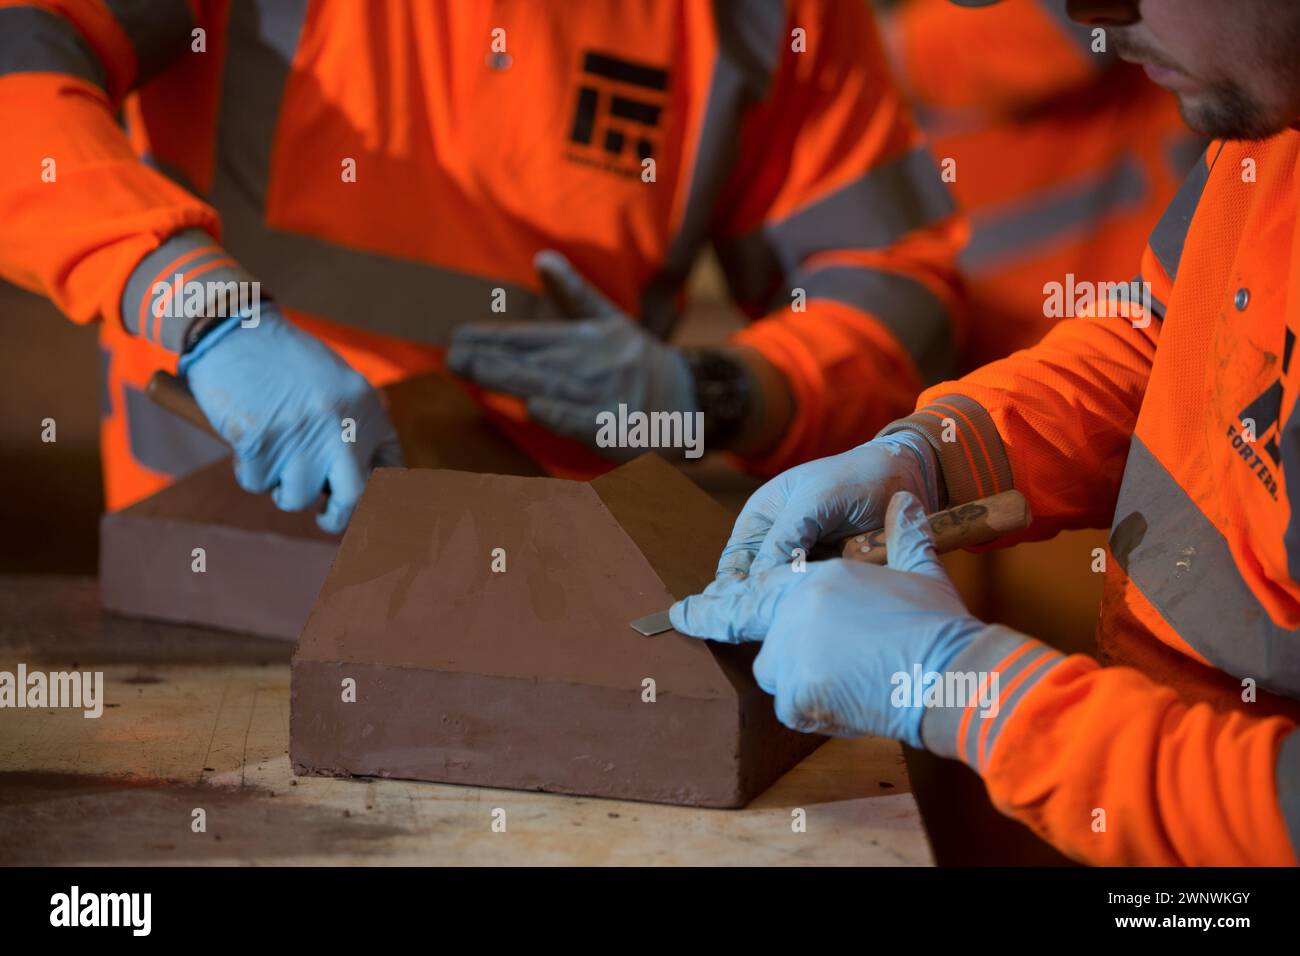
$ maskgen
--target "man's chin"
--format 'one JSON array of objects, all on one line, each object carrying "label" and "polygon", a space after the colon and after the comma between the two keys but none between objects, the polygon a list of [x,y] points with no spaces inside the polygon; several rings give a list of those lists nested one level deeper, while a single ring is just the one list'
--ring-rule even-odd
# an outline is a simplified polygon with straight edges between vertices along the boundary
[{"label": "man's chin", "polygon": [[1287,129],[1288,123],[1270,121],[1249,101],[1233,92],[1227,94],[1175,93],[1185,123],[1196,132],[1215,139],[1248,140],[1263,140]]}]

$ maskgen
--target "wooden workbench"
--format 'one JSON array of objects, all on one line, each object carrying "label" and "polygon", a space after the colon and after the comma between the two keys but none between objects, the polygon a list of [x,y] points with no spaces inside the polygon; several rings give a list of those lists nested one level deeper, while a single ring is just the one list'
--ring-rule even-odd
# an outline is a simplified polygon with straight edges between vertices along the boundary
[{"label": "wooden workbench", "polygon": [[[0,709],[0,864],[252,863],[257,864],[633,864],[761,865],[779,864],[929,865],[932,859],[898,744],[880,739],[830,741],[744,810],[709,810],[392,780],[293,777],[288,760],[289,644],[257,638],[103,616],[93,578],[0,577],[0,669],[103,671],[105,705],[102,717],[87,720],[79,709]],[[206,813],[206,832],[192,832],[194,809]],[[505,832],[493,832],[493,810],[505,810]],[[792,828],[796,808],[807,814],[804,833]]]}]

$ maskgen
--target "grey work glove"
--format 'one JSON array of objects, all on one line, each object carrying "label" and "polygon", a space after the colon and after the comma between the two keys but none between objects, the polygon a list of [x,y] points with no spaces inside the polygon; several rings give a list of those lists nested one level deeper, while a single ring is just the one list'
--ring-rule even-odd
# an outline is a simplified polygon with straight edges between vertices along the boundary
[{"label": "grey work glove", "polygon": [[561,321],[470,324],[456,329],[446,360],[450,370],[486,388],[523,398],[531,418],[553,431],[582,442],[602,454],[620,458],[616,450],[597,446],[598,413],[617,413],[620,403],[630,412],[680,412],[688,414],[698,411],[692,375],[685,355],[650,334],[579,275],[568,260],[556,251],[542,251],[533,260],[548,294],[571,319]]}]

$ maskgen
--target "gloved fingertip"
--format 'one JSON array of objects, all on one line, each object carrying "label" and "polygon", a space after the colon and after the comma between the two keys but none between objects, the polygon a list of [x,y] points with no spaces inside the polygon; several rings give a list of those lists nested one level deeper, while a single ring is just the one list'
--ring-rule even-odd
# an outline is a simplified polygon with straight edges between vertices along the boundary
[{"label": "gloved fingertip", "polygon": [[243,490],[253,494],[263,494],[269,489],[269,482],[260,464],[246,459],[237,459],[234,466],[234,472],[237,483]]},{"label": "gloved fingertip", "polygon": [[909,492],[899,490],[891,499],[887,508],[885,522],[887,557],[887,566],[892,569],[922,574],[937,578],[946,578],[946,573],[938,560],[933,531],[923,505],[917,497]]},{"label": "gloved fingertip", "polygon": [[276,507],[283,511],[294,512],[308,508],[317,500],[325,483],[325,478],[312,464],[310,457],[298,456],[288,462],[281,471],[277,482],[270,492],[270,496]]},{"label": "gloved fingertip", "polygon": [[533,395],[525,401],[525,408],[531,420],[556,433],[580,440],[588,440],[588,432],[595,434],[597,427],[596,415],[592,414],[589,428],[583,427],[586,419],[578,414],[573,404],[546,396]]},{"label": "gloved fingertip", "polygon": [[807,716],[796,704],[792,693],[780,694],[775,686],[772,692],[775,699],[775,711],[779,722],[790,729],[802,733],[814,732],[820,729],[818,723]]},{"label": "gloved fingertip", "polygon": [[688,636],[721,643],[734,644],[740,640],[733,625],[735,601],[718,595],[696,594],[676,603],[670,609],[669,615],[675,629]]},{"label": "gloved fingertip", "polygon": [[694,597],[688,597],[673,604],[669,611],[669,619],[675,630],[687,636],[699,636],[694,632],[691,611],[691,603]]},{"label": "gloved fingertip", "polygon": [[355,506],[355,501],[343,501],[335,494],[331,494],[324,508],[316,517],[316,523],[321,530],[331,534],[341,534],[345,531]]},{"label": "gloved fingertip", "polygon": [[344,514],[327,509],[316,516],[316,523],[321,530],[329,534],[342,534],[346,529],[350,514]]},{"label": "gloved fingertip", "polygon": [[928,538],[933,541],[933,533],[930,528],[924,506],[918,497],[906,490],[900,490],[892,496],[887,507],[885,525],[887,535],[892,532],[909,533],[917,529]]},{"label": "gloved fingertip", "polygon": [[776,677],[773,654],[770,645],[764,644],[762,648],[756,657],[752,666],[752,672],[759,687],[766,693],[775,697],[777,689]]},{"label": "gloved fingertip", "polygon": [[551,298],[570,319],[595,319],[616,312],[612,305],[588,283],[566,257],[553,250],[543,250],[534,257],[534,264],[545,293]]},{"label": "gloved fingertip", "polygon": [[533,266],[539,272],[553,273],[559,271],[572,271],[571,263],[563,254],[556,250],[547,248],[539,251],[533,256]]}]

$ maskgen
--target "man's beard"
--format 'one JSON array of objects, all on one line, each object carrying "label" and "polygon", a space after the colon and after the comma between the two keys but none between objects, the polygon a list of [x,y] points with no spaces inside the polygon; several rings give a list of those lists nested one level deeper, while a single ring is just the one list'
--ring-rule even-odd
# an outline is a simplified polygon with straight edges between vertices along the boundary
[{"label": "man's beard", "polygon": [[[1213,138],[1252,140],[1264,139],[1280,131],[1278,124],[1268,118],[1265,110],[1234,80],[1223,78],[1199,94],[1175,93],[1184,122],[1196,131]],[[1150,47],[1120,31],[1112,39],[1114,51],[1122,58],[1131,62],[1151,64],[1183,72]],[[1293,69],[1288,52],[1286,69]]]},{"label": "man's beard", "polygon": [[1259,140],[1267,138],[1281,131],[1276,123],[1269,120],[1262,109],[1240,87],[1226,81],[1208,92],[1198,95],[1194,103],[1188,103],[1184,95],[1178,95],[1180,111],[1185,122],[1193,129],[1212,138],[1243,140]]}]

